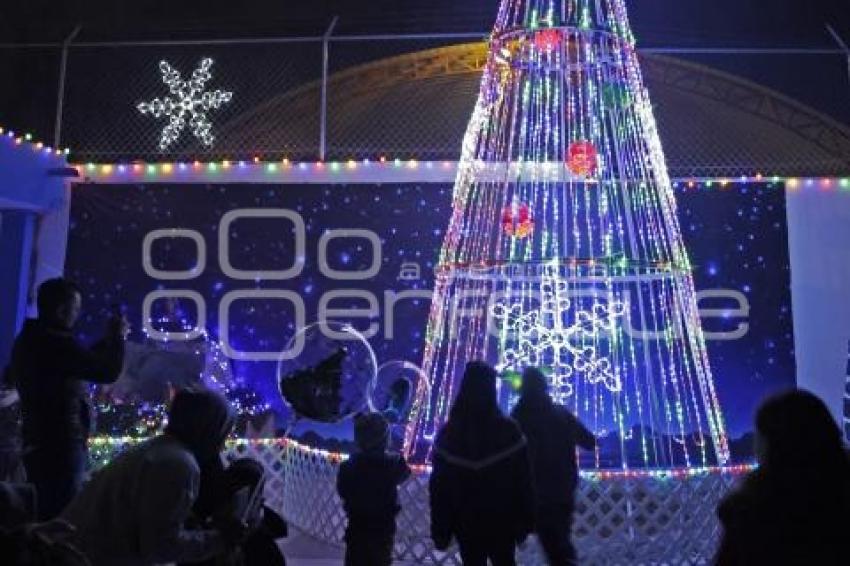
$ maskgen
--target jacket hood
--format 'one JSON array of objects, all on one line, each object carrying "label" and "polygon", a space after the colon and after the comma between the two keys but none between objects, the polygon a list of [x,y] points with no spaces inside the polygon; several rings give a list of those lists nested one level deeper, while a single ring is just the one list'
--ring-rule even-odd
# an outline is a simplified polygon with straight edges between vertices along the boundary
[{"label": "jacket hood", "polygon": [[508,458],[525,447],[525,441],[516,423],[502,415],[497,402],[496,389],[497,376],[495,370],[484,362],[470,362],[467,366],[456,398],[450,413],[448,421],[438,437],[434,447],[435,454],[442,456],[447,462],[472,470],[481,470]]},{"label": "jacket hood", "polygon": [[469,454],[461,448],[453,445],[450,441],[438,442],[434,448],[434,452],[448,463],[470,471],[479,472],[496,465],[514,455],[526,447],[526,439],[520,434],[512,443],[483,454]]},{"label": "jacket hood", "polygon": [[548,382],[546,377],[539,369],[530,367],[523,371],[522,378],[521,395],[515,409],[516,413],[527,413],[532,416],[541,412],[545,412],[553,406],[548,390]]},{"label": "jacket hood", "polygon": [[193,453],[200,463],[204,463],[218,454],[222,444],[233,428],[234,422],[233,411],[226,399],[213,391],[205,390],[182,390],[175,395],[171,405],[166,432],[181,441]]}]

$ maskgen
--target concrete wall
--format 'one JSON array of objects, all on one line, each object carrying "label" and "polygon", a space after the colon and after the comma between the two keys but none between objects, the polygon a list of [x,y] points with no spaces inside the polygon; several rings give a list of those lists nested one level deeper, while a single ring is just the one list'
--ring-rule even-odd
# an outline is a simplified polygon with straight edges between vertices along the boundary
[{"label": "concrete wall", "polygon": [[850,191],[838,189],[833,182],[831,188],[805,187],[787,190],[787,208],[791,265],[792,297],[798,386],[816,394],[828,404],[837,422],[842,421],[844,388],[848,362],[848,345],[850,341]]},{"label": "concrete wall", "polygon": [[66,249],[69,205],[69,195],[66,182],[59,171],[66,167],[65,158],[47,152],[25,142],[19,144],[7,135],[0,135],[0,371],[5,367],[12,341],[28,312],[28,304],[34,289],[42,280],[62,274]]}]

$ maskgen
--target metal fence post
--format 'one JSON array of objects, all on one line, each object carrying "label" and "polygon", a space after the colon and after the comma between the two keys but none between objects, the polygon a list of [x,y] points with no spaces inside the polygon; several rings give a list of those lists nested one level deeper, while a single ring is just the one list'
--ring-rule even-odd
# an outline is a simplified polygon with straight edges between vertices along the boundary
[{"label": "metal fence post", "polygon": [[320,123],[319,158],[322,162],[326,159],[327,134],[327,101],[329,62],[329,48],[330,38],[335,28],[338,21],[338,16],[334,16],[323,37],[323,57],[322,80],[321,96]]},{"label": "metal fence post", "polygon": [[53,146],[56,150],[60,149],[64,107],[65,87],[67,68],[67,60],[69,47],[81,30],[81,26],[78,24],[62,43],[59,76],[57,99],[56,115],[55,120]]},{"label": "metal fence post", "polygon": [[848,70],[848,79],[850,82],[850,48],[847,44],[836,31],[832,26],[828,25],[826,27],[828,31],[839,46],[844,52],[847,56]]}]

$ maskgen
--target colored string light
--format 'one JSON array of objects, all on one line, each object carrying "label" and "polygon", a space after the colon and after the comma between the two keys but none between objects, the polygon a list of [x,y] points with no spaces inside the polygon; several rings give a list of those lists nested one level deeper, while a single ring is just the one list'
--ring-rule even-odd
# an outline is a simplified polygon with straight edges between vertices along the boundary
[{"label": "colored string light", "polygon": [[[583,479],[594,482],[618,479],[636,479],[647,478],[661,481],[722,474],[735,476],[750,473],[758,467],[754,463],[723,467],[713,466],[685,468],[594,471],[583,470],[579,473]],[[226,443],[226,451],[238,453],[249,447],[281,453],[292,450],[336,465],[348,459],[348,454],[312,447],[288,438],[229,438]],[[122,451],[148,439],[128,436],[98,436],[89,439],[89,456],[99,466],[104,465]],[[410,467],[416,475],[430,474],[431,469],[430,465],[414,464]],[[278,462],[279,458],[272,458],[271,462]],[[276,474],[281,471],[275,469]]]},{"label": "colored string light", "polygon": [[31,133],[26,133],[22,136],[18,135],[12,130],[0,126],[0,139],[4,139],[9,141],[15,145],[21,147],[28,147],[35,152],[47,155],[53,155],[63,157],[70,153],[70,149],[53,148],[40,141],[33,141],[33,137]]},{"label": "colored string light", "polygon": [[[317,177],[325,178],[323,172],[324,162],[292,161],[286,158],[279,161],[263,161],[257,158],[253,162],[224,160],[212,162],[195,162],[191,164],[196,170],[195,176],[210,177],[214,175],[223,182],[233,179],[238,180],[253,169],[278,174],[281,180],[302,180],[312,169]],[[672,179],[673,188],[679,190],[727,189],[732,184],[758,184],[770,187],[795,189],[802,186],[837,189],[850,189],[850,178],[812,177],[803,178],[774,175],[768,176],[746,175],[731,180],[726,177],[685,177]],[[156,180],[166,180],[175,173],[185,172],[190,168],[185,162],[137,163],[74,164],[79,173],[90,181],[110,181],[117,173],[136,175],[145,173]],[[460,163],[451,161],[387,160],[371,160],[367,158],[359,161],[347,160],[343,169],[354,172],[373,167],[377,173],[381,170],[404,169],[414,170],[429,169],[441,170],[454,176]],[[547,169],[556,181],[561,172],[557,165],[525,163],[523,169],[540,174]],[[505,168],[497,164],[490,164],[493,179],[505,174]],[[511,174],[518,174],[519,166],[515,163],[511,169]],[[600,179],[587,179],[588,184],[600,184]],[[341,172],[342,167],[338,166],[337,171]]]}]

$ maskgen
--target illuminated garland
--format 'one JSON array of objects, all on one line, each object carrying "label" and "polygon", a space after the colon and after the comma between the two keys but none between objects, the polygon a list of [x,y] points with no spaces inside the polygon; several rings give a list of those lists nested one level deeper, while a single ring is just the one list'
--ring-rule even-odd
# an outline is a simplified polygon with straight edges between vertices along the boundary
[{"label": "illuminated garland", "polygon": [[[717,474],[739,475],[749,473],[758,467],[754,464],[719,467],[715,466],[667,469],[616,470],[597,471],[580,470],[581,479],[594,482],[621,479],[632,479],[649,478],[658,480],[679,479]],[[311,447],[288,438],[263,438],[259,439],[231,438],[226,443],[226,451],[232,454],[240,454],[247,448],[272,449],[281,452],[290,449],[325,460],[330,463],[336,465],[348,459],[348,454]],[[123,437],[94,437],[89,440],[89,457],[96,466],[104,466],[117,454],[148,439],[143,438]],[[432,466],[412,464],[411,468],[416,475],[430,474]],[[275,473],[282,473],[276,469]]]},{"label": "illuminated garland", "polygon": [[[147,326],[143,326],[143,332],[150,347],[166,351],[177,351],[183,353],[189,353],[202,359],[202,371],[198,377],[207,387],[220,392],[229,400],[238,415],[256,416],[270,410],[272,405],[262,400],[258,394],[252,390],[237,386],[230,361],[219,341],[212,338],[206,329],[202,329],[199,337],[193,340],[176,342],[151,338],[148,334]],[[194,331],[195,327],[192,323],[174,313],[168,313],[151,321],[150,327],[161,333],[176,331],[186,333]]]},{"label": "illuminated garland", "polygon": [[33,141],[33,136],[29,132],[22,135],[17,134],[12,130],[8,130],[0,126],[0,139],[5,139],[10,141],[15,145],[21,147],[30,147],[32,150],[50,155],[64,156],[70,154],[70,149],[66,148],[65,149],[53,148],[40,141]]},{"label": "illuminated garland", "polygon": [[[700,469],[727,463],[729,455],[727,437],[697,313],[691,266],[679,224],[673,183],[668,175],[655,120],[637,60],[624,0],[501,0],[479,94],[462,146],[453,193],[453,210],[440,254],[422,367],[431,379],[430,393],[420,386],[404,445],[409,456],[428,457],[432,439],[446,420],[467,361],[484,359],[513,375],[527,365],[540,365],[548,373],[554,400],[565,404],[599,436],[611,436],[619,442],[619,461],[603,464],[617,469],[637,465],[647,469],[682,467]],[[513,220],[515,203],[522,203],[534,227],[518,235]],[[720,180],[721,189],[733,180]]]},{"label": "illuminated garland", "polygon": [[[199,174],[204,174],[204,180],[232,181],[230,175],[250,173],[263,173],[271,181],[293,179],[298,180],[305,175],[323,178],[328,173],[343,175],[348,172],[407,170],[442,171],[449,175],[456,175],[459,164],[453,161],[422,161],[414,159],[389,159],[382,157],[374,160],[370,159],[339,161],[292,161],[284,159],[278,161],[246,160],[199,161],[146,163],[142,162],[122,163],[90,163],[73,165],[81,178],[93,181],[150,180],[148,181],[181,180],[183,175],[194,177]],[[699,189],[710,189],[723,190],[737,185],[754,183],[781,186],[793,189],[804,187],[822,189],[850,189],[850,178],[818,177],[796,177],[754,174],[732,177],[682,177],[673,179],[673,188],[682,190]]]},{"label": "illuminated garland", "polygon": [[[197,381],[211,389],[219,392],[227,398],[238,416],[254,417],[271,411],[271,404],[263,400],[253,389],[239,386],[235,381],[230,362],[219,342],[211,338],[205,329],[196,340],[184,341],[171,341],[150,338],[146,325],[143,329],[147,345],[150,349],[196,356],[201,362],[202,369]],[[167,422],[167,406],[162,403],[125,403],[102,400],[96,404],[97,430],[119,438],[143,438],[162,431]],[[160,332],[174,331],[187,332],[194,330],[193,325],[184,319],[175,320],[173,316],[161,316],[151,321],[150,327]]]}]

